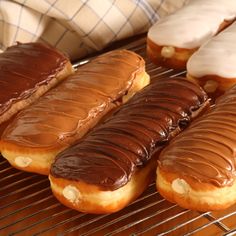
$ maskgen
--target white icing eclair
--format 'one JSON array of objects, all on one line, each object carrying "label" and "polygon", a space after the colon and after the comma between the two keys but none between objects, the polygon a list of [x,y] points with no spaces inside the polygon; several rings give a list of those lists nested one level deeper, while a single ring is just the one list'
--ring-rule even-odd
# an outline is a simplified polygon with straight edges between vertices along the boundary
[{"label": "white icing eclair", "polygon": [[214,98],[220,95],[225,92],[228,88],[232,87],[236,82],[236,49],[235,45],[236,39],[236,21],[233,24],[216,36],[200,47],[200,49],[191,56],[187,64],[187,68],[188,78],[195,81],[199,84]]},{"label": "white icing eclair", "polygon": [[150,58],[154,63],[161,64],[168,67],[180,69],[184,69],[189,58],[201,45],[210,39],[234,21],[236,14],[236,0],[193,0],[188,3],[189,4],[172,14],[160,20],[149,29],[147,43],[147,52]]}]

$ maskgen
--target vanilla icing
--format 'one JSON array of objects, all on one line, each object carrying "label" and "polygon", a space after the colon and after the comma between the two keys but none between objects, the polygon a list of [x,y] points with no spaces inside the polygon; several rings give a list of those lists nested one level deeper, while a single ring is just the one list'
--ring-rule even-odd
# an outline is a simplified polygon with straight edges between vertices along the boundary
[{"label": "vanilla icing", "polygon": [[187,70],[190,75],[194,77],[202,77],[208,75],[215,75],[226,78],[236,78],[236,49],[235,45],[236,41],[236,21],[233,24],[216,36],[200,47],[200,49],[193,54],[190,58],[187,64]]},{"label": "vanilla icing", "polygon": [[165,17],[160,20],[150,28],[148,34],[148,38],[155,43],[162,46],[166,45],[181,48],[192,49],[200,46],[209,39],[213,37],[217,32],[221,24],[225,20],[233,20],[236,16],[236,0],[192,0],[189,4],[185,6],[171,15]]}]

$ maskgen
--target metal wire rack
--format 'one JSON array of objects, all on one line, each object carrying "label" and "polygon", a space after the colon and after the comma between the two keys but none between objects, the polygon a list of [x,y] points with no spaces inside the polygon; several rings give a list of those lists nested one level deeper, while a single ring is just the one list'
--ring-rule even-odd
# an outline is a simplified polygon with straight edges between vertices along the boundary
[{"label": "metal wire rack", "polygon": [[[79,235],[83,236],[96,235],[104,235],[108,236],[119,235],[129,235],[133,236],[146,235],[169,235],[173,236],[186,235],[220,235],[229,236],[236,235],[236,205],[224,211],[214,212],[199,212],[183,209],[176,205],[170,203],[160,196],[155,187],[155,183],[152,183],[141,197],[121,211],[113,214],[105,215],[94,215],[81,213],[65,207],[58,202],[52,195],[47,177],[19,171],[11,167],[5,159],[0,156],[0,235],[56,235],[60,236],[69,235]],[[145,38],[142,38],[123,47],[135,51],[145,58],[147,63],[146,68],[152,79],[169,76],[173,77],[184,74],[184,71],[177,72],[171,69],[168,70],[154,65],[146,58],[145,49]],[[86,60],[75,64],[76,67],[86,62]]]}]

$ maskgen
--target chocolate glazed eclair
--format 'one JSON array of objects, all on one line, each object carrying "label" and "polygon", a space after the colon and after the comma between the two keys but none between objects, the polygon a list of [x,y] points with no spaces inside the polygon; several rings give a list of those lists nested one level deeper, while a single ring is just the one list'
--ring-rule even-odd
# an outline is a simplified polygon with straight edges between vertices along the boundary
[{"label": "chocolate glazed eclair", "polygon": [[25,110],[21,111],[5,130],[2,136],[0,146],[2,154],[14,167],[26,171],[44,174],[49,174],[50,166],[54,159],[55,155],[83,136],[103,118],[109,112],[123,103],[137,91],[149,83],[149,77],[145,71],[145,62],[139,55],[127,50],[117,50],[105,54],[98,57],[85,65],[81,66],[75,73],[46,94]]},{"label": "chocolate glazed eclair", "polygon": [[67,206],[83,212],[96,213],[108,213],[117,211],[123,208],[142,193],[151,181],[156,169],[156,158],[158,153],[169,140],[181,131],[194,117],[207,108],[209,103],[206,94],[199,86],[194,84],[183,78],[166,78],[157,80],[145,88],[136,95],[109,118],[94,129],[80,141],[73,146],[60,153],[53,164],[49,176],[53,193],[61,202]]},{"label": "chocolate glazed eclair", "polygon": [[9,119],[20,110],[21,110],[33,102],[63,79],[74,72],[71,64],[69,60],[65,55],[54,48],[48,45],[40,43],[27,43],[23,44],[19,43],[8,48],[2,53],[0,53],[0,125]]},{"label": "chocolate glazed eclair", "polygon": [[163,151],[160,156],[159,165],[157,172],[157,186],[160,193],[170,201],[178,204],[182,207],[201,211],[220,210],[224,209],[236,203],[236,111],[236,85],[217,100],[215,105],[210,112],[196,120],[167,147]]}]

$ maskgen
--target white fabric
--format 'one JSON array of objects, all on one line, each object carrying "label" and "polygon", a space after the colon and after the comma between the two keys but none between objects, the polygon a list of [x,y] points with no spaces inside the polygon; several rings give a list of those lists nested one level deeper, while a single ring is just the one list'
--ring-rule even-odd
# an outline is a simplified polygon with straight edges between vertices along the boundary
[{"label": "white fabric", "polygon": [[3,50],[17,41],[21,42],[44,41],[68,53],[72,60],[83,57],[96,50],[100,50],[112,42],[138,34],[147,31],[149,27],[161,17],[174,11],[187,2],[187,0],[16,0],[12,1],[8,0],[0,0],[0,49]]}]

